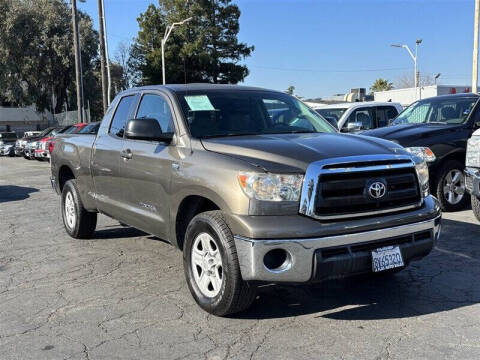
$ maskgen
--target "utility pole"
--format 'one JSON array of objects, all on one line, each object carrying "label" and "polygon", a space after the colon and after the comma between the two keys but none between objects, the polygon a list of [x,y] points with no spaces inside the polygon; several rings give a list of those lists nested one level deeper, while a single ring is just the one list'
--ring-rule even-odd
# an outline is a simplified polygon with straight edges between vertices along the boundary
[{"label": "utility pole", "polygon": [[76,79],[77,101],[77,110],[78,114],[77,116],[78,122],[84,122],[84,114],[83,110],[84,106],[83,85],[82,70],[81,60],[80,43],[78,27],[78,16],[77,9],[76,0],[72,0],[72,19],[73,27],[74,43],[75,61]]},{"label": "utility pole", "polygon": [[109,53],[107,37],[107,30],[105,12],[105,7],[104,0],[101,0],[102,2],[103,23],[104,37],[103,41],[104,41],[105,48],[106,66],[108,83],[107,90],[107,102],[108,106],[110,105],[111,101],[111,89],[112,87],[111,74],[109,57]]},{"label": "utility pole", "polygon": [[103,107],[103,111],[105,115],[108,106],[107,95],[107,83],[106,60],[105,44],[104,27],[104,19],[103,2],[102,0],[98,0],[99,25],[100,45],[101,72],[102,93]]},{"label": "utility pole", "polygon": [[477,94],[478,71],[478,52],[479,30],[479,20],[480,4],[480,0],[475,0],[475,6],[474,29],[474,36],[473,53],[473,57],[472,80],[472,92]]}]

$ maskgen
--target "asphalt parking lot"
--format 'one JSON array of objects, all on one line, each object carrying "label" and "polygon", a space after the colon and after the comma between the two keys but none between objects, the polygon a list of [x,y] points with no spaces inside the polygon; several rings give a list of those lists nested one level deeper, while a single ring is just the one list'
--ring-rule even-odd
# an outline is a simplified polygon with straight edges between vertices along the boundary
[{"label": "asphalt parking lot", "polygon": [[100,215],[95,240],[75,240],[68,237],[63,229],[58,198],[49,186],[49,164],[17,158],[0,158],[0,359],[220,359],[332,359],[480,358],[480,226],[470,211],[444,214],[442,236],[434,251],[422,261],[413,263],[408,269],[390,278],[359,278],[326,283],[310,287],[267,286],[260,289],[259,297],[248,312],[228,318],[217,318],[202,311],[194,302],[185,283],[180,252],[161,240]]}]

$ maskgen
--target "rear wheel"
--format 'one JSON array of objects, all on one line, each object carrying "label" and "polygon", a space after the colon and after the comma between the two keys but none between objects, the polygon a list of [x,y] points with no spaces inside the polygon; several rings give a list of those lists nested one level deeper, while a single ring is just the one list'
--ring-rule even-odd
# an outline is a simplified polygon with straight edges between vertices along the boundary
[{"label": "rear wheel", "polygon": [[440,177],[437,183],[436,190],[436,195],[440,203],[442,210],[450,212],[453,211],[458,211],[465,208],[467,200],[467,196],[465,196],[465,178],[463,172],[464,166],[459,161],[451,160],[444,164],[439,171]]},{"label": "rear wheel", "polygon": [[97,221],[97,213],[88,212],[84,208],[80,198],[76,183],[76,180],[73,179],[66,182],[63,188],[61,200],[62,208],[62,216],[65,229],[70,236],[74,238],[91,238],[95,230]]},{"label": "rear wheel", "polygon": [[184,255],[184,266],[187,283],[194,298],[201,308],[214,315],[223,316],[247,309],[255,299],[256,289],[242,279],[233,236],[220,211],[212,211],[199,214],[194,217],[188,226],[185,236]]}]

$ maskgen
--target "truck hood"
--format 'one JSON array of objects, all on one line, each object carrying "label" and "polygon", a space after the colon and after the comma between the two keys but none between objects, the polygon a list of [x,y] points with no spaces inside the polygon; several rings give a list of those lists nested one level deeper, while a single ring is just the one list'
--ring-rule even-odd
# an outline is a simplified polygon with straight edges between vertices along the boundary
[{"label": "truck hood", "polygon": [[288,134],[241,136],[235,137],[225,137],[201,140],[205,150],[227,155],[244,160],[255,166],[259,167],[266,171],[273,172],[292,172],[305,171],[310,163],[329,158],[379,154],[406,154],[405,150],[398,145],[389,141],[367,137],[359,135],[318,133],[320,134]]},{"label": "truck hood", "polygon": [[405,124],[389,126],[363,132],[362,135],[371,136],[394,141],[404,146],[408,146],[423,138],[428,138],[440,135],[444,133],[455,131],[463,125],[431,124],[425,124]]}]

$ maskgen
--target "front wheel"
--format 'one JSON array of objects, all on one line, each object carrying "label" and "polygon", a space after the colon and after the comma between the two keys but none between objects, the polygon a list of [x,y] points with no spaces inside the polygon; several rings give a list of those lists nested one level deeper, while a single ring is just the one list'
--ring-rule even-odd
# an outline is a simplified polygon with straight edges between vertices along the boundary
[{"label": "front wheel", "polygon": [[70,236],[74,238],[91,238],[95,230],[97,221],[97,213],[94,213],[86,211],[81,201],[78,189],[77,190],[76,180],[73,179],[66,182],[63,188],[61,198],[62,212],[62,216],[65,229]]},{"label": "front wheel", "polygon": [[183,254],[185,274],[188,286],[194,298],[201,308],[214,315],[223,316],[239,312],[248,308],[254,300],[256,293],[255,288],[247,283],[242,279],[233,236],[225,221],[221,211],[210,211],[195,216],[188,226],[185,236],[185,242]]},{"label": "front wheel", "polygon": [[467,196],[465,196],[465,178],[463,172],[464,166],[458,161],[452,160],[445,163],[441,168],[439,172],[440,176],[436,188],[436,195],[440,203],[442,210],[449,212],[458,211],[465,208],[467,200]]},{"label": "front wheel", "polygon": [[476,196],[472,195],[471,196],[471,203],[473,212],[476,218],[480,221],[480,201]]}]

